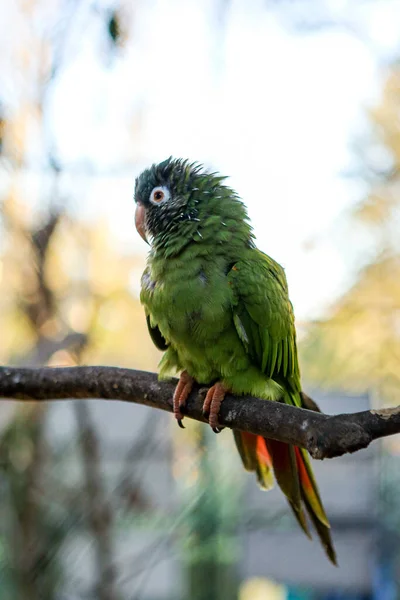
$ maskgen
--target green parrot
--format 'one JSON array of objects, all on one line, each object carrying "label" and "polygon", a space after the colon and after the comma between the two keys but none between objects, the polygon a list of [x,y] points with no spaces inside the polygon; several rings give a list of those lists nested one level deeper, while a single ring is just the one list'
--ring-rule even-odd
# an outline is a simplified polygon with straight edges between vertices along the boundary
[{"label": "green parrot", "polygon": [[[164,352],[160,365],[160,378],[179,372],[180,378],[173,397],[174,415],[182,428],[182,410],[195,382],[210,386],[204,402],[203,410],[213,430],[218,433],[218,413],[225,394],[250,395],[272,401],[282,401],[293,406],[305,406],[306,397],[301,390],[293,311],[283,268],[271,258],[257,249],[245,206],[236,193],[224,184],[225,177],[204,171],[201,165],[171,157],[139,174],[135,184],[135,224],[139,233],[151,246],[146,267],[141,280],[141,301],[144,306],[150,336],[157,347]],[[336,565],[336,557],[330,533],[330,526],[322,504],[307,452],[303,449],[241,431],[233,431],[234,438],[245,469],[255,472],[261,488],[268,489],[273,486],[273,475],[288,501],[301,528],[310,537],[304,509],[308,512],[329,558]]]}]

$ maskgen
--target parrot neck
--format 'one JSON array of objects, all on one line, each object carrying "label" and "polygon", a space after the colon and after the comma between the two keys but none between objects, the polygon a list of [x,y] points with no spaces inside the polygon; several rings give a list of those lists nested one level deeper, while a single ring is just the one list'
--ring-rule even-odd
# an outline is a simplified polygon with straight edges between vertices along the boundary
[{"label": "parrot neck", "polygon": [[254,247],[254,237],[248,218],[246,209],[243,203],[231,189],[220,185],[218,190],[202,190],[188,202],[187,209],[180,219],[170,224],[168,228],[153,238],[152,245],[153,251],[157,256],[167,258],[179,255],[187,246],[198,247],[196,254],[226,253],[228,249],[230,254],[240,252],[245,248]]}]

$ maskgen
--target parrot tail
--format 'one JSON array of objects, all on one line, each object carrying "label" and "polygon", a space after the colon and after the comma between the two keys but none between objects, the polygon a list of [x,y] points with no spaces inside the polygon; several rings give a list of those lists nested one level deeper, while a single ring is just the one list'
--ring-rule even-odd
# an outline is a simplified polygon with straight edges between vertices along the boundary
[{"label": "parrot tail", "polygon": [[272,461],[263,438],[259,436],[249,433],[236,430],[233,431],[235,442],[244,466],[247,471],[252,471],[256,472],[257,479],[259,484],[262,489],[267,490],[271,489],[274,485],[274,480],[272,468]]},{"label": "parrot tail", "polygon": [[315,478],[312,469],[307,451],[301,448],[295,447],[296,458],[303,500],[310,518],[316,530],[327,555],[333,564],[337,566],[337,560],[330,532],[330,525],[321,500]]},{"label": "parrot tail", "polygon": [[333,564],[337,565],[335,552],[330,533],[330,526],[323,507],[307,453],[304,449],[292,446],[272,439],[268,439],[245,432],[234,431],[234,435],[236,444],[246,470],[256,472],[258,481],[262,489],[270,489],[273,485],[272,467],[277,482],[288,501],[299,524],[307,536],[311,538],[304,510],[304,506],[319,536],[327,555]]}]

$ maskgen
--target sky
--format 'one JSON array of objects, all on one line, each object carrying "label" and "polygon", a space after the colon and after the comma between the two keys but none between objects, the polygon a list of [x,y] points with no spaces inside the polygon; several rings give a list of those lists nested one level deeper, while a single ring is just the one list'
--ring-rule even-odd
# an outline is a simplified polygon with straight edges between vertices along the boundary
[{"label": "sky", "polygon": [[[365,111],[377,98],[381,76],[377,58],[389,54],[398,41],[394,15],[400,11],[394,2],[364,3],[361,11],[339,11],[347,3],[330,1],[332,8],[363,33],[355,36],[353,30],[337,28],[299,35],[285,26],[278,14],[265,9],[265,1],[233,1],[223,29],[216,28],[211,0],[158,0],[140,3],[132,18],[133,35],[123,50],[110,57],[106,50],[101,20],[91,20],[82,38],[72,40],[74,51],[47,96],[48,125],[59,159],[67,168],[64,185],[75,191],[74,209],[86,218],[105,217],[121,248],[145,254],[148,250],[134,229],[133,182],[140,170],[171,155],[197,160],[229,177],[229,184],[234,187],[247,205],[259,246],[285,267],[297,320],[313,319],[321,317],[335,298],[350,284],[361,259],[357,235],[341,227],[345,215],[363,192],[341,175],[352,163],[352,144],[365,126]],[[98,174],[90,177],[68,174],[68,166],[87,164]]]}]

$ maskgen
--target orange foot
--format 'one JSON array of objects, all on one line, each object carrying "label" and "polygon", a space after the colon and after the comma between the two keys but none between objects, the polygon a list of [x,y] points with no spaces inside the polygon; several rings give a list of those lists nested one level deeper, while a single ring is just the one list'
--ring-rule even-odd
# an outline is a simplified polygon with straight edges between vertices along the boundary
[{"label": "orange foot", "polygon": [[173,409],[174,415],[177,420],[178,424],[181,428],[184,428],[182,421],[184,417],[181,412],[181,409],[185,406],[187,399],[191,392],[194,383],[194,379],[186,372],[188,371],[183,371],[180,376],[180,378],[175,390],[173,398]]},{"label": "orange foot", "polygon": [[208,391],[205,399],[203,405],[203,414],[208,420],[211,427],[215,433],[219,433],[223,429],[218,426],[218,416],[221,404],[225,396],[229,391],[221,382],[216,382]]}]

